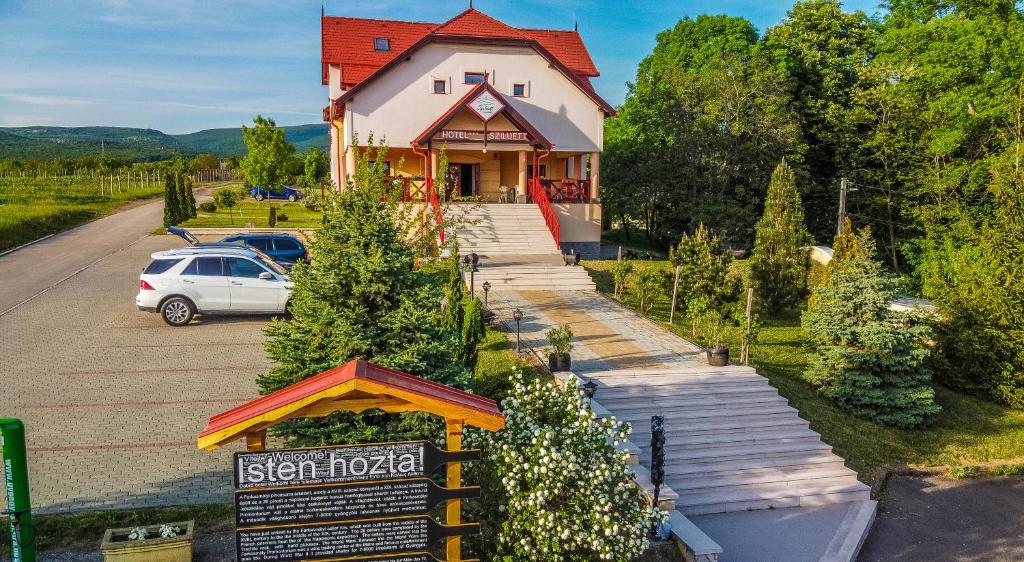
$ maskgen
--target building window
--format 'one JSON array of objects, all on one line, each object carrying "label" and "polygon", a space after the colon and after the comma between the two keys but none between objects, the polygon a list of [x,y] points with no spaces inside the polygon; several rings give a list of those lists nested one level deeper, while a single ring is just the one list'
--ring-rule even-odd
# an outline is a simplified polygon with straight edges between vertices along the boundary
[{"label": "building window", "polygon": [[390,51],[390,40],[385,37],[374,37],[374,50],[384,52]]},{"label": "building window", "polygon": [[464,83],[474,85],[484,83],[486,76],[484,73],[476,72],[466,72],[464,75]]},{"label": "building window", "polygon": [[515,97],[526,97],[526,85],[522,83],[517,83],[513,84],[512,91],[512,95]]},{"label": "building window", "polygon": [[438,94],[443,94],[447,93],[447,80],[441,80],[435,79],[433,82],[433,93]]},{"label": "building window", "polygon": [[[391,163],[388,161],[384,161],[379,163],[382,168],[385,176],[391,176]],[[368,161],[368,166],[373,167],[377,165],[377,161]]]}]

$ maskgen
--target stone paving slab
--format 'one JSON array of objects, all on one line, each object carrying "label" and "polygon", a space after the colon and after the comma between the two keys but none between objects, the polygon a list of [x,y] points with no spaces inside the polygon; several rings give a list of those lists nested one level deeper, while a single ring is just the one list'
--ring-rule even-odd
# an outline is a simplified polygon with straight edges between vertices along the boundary
[{"label": "stone paving slab", "polygon": [[182,246],[180,239],[170,236],[151,236],[112,254],[0,318],[0,415],[19,417],[26,423],[32,501],[37,512],[64,512],[95,508],[112,509],[229,501],[231,496],[230,456],[240,445],[213,452],[198,451],[194,441],[210,416],[258,395],[254,378],[269,367],[262,345],[267,317],[228,317],[208,319],[183,328],[169,328],[157,315],[138,311],[134,304],[139,274],[152,252]]}]

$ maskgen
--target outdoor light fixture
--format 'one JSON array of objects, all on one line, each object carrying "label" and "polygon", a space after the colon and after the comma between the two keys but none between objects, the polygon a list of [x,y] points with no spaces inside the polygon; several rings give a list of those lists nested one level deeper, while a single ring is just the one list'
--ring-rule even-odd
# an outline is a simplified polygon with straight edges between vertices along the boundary
[{"label": "outdoor light fixture", "polygon": [[484,311],[488,310],[488,294],[492,284],[488,281],[486,281],[482,284],[482,288],[484,292]]},{"label": "outdoor light fixture", "polygon": [[[660,488],[664,481],[665,451],[664,416],[651,416],[650,428],[651,426],[651,470],[650,479],[654,489],[652,505],[658,508],[659,504]],[[661,536],[663,530],[660,525],[656,524],[652,529],[653,534],[657,537]]]},{"label": "outdoor light fixture", "polygon": [[479,257],[476,253],[472,253],[463,257],[463,261],[466,270],[470,273],[471,279],[470,287],[471,289],[471,296],[475,296],[475,272],[479,270],[477,266],[479,262]]},{"label": "outdoor light fixture", "polygon": [[517,353],[521,352],[520,335],[520,325],[523,314],[520,308],[515,308],[513,312],[513,317],[516,322],[516,351]]},{"label": "outdoor light fixture", "polygon": [[598,384],[592,380],[588,380],[586,383],[582,384],[581,389],[585,397],[591,402],[598,388]]}]

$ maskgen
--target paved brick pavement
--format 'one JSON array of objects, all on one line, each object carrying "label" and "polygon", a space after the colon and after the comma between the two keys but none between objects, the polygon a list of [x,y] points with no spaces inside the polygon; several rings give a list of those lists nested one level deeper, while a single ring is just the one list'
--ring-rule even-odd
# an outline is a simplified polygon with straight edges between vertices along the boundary
[{"label": "paved brick pavement", "polygon": [[153,251],[182,246],[175,236],[151,236],[102,259],[53,288],[0,317],[0,415],[19,417],[26,422],[33,507],[39,512],[63,512],[94,508],[121,508],[228,501],[231,493],[230,454],[238,448],[207,452],[197,450],[194,439],[211,415],[258,395],[253,379],[268,366],[262,346],[265,317],[216,318],[175,329],[164,324],[158,315],[139,312],[134,305],[138,275]]},{"label": "paved brick pavement", "polygon": [[669,365],[674,367],[695,366],[701,363],[702,350],[689,342],[672,334],[660,326],[596,292],[588,291],[491,291],[490,298],[491,307],[506,324],[514,331],[514,322],[511,318],[511,311],[518,307],[525,313],[521,325],[521,334],[524,344],[539,350],[548,347],[545,332],[557,325],[570,324],[574,331],[573,372],[583,374],[622,369],[662,369]]}]

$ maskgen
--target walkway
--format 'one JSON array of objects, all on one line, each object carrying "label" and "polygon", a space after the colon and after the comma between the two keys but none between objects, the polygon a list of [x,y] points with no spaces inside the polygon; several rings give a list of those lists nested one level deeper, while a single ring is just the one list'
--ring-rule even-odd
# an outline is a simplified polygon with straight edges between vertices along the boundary
[{"label": "walkway", "polygon": [[701,349],[603,295],[590,291],[492,291],[491,302],[498,315],[510,324],[511,310],[519,307],[524,313],[521,329],[524,344],[541,351],[546,345],[545,331],[556,325],[569,324],[574,330],[573,373],[599,383],[595,400],[611,414],[633,425],[632,443],[639,449],[641,479],[649,469],[650,416],[665,415],[667,444],[666,479],[670,498],[678,498],[675,507],[725,549],[719,560],[784,560],[789,561],[850,560],[872,519],[875,505],[869,501],[869,491],[819,437],[777,391],[751,368],[734,366],[716,369],[703,363]]}]

